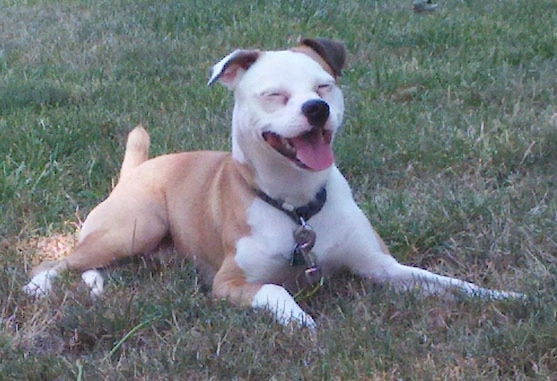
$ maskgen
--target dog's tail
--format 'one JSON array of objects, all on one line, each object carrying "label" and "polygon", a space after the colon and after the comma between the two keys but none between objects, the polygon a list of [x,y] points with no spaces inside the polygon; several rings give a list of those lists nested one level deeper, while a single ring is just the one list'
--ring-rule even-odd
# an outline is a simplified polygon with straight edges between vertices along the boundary
[{"label": "dog's tail", "polygon": [[120,172],[120,180],[135,168],[148,159],[148,155],[150,143],[150,138],[148,133],[142,125],[138,125],[129,133],[126,145],[125,153]]}]

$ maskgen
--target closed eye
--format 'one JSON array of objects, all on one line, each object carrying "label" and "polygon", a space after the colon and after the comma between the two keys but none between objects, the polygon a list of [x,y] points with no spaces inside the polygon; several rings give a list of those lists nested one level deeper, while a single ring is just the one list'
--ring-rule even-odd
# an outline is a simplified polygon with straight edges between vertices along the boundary
[{"label": "closed eye", "polygon": [[333,87],[334,86],[330,83],[325,83],[317,86],[317,93],[321,96],[322,96],[327,93],[330,92]]},{"label": "closed eye", "polygon": [[287,94],[283,92],[275,91],[267,91],[269,92],[264,92],[260,95],[267,100],[273,102],[279,102],[283,104],[287,103],[289,98]]}]

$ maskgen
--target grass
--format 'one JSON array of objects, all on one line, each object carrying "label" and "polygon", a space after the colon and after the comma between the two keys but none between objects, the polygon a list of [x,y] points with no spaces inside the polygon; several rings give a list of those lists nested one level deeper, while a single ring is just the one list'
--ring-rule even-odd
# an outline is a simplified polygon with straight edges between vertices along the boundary
[{"label": "grass", "polygon": [[[151,1],[5,0],[0,3],[0,213],[0,380],[388,380],[552,380],[557,378],[557,234],[556,230],[557,112],[557,7],[552,0],[469,1],[440,1],[436,12],[415,15],[410,1],[285,1],[281,2]],[[490,286],[525,292],[531,297],[524,303],[465,300],[447,304],[435,298],[419,300],[413,295],[400,295],[346,275],[330,283],[303,304],[320,324],[315,334],[274,324],[268,315],[240,309],[212,299],[198,283],[193,268],[176,260],[160,264],[136,263],[109,271],[105,295],[94,302],[88,299],[75,275],[65,276],[53,296],[34,302],[21,293],[30,267],[46,252],[55,254],[67,248],[79,222],[109,192],[117,178],[125,134],[138,123],[146,124],[152,136],[153,154],[194,149],[228,149],[232,97],[225,89],[205,87],[209,66],[236,47],[284,48],[301,36],[328,36],[345,41],[349,60],[342,82],[347,106],[345,125],[336,142],[337,162],[352,185],[357,200],[399,260]]]}]

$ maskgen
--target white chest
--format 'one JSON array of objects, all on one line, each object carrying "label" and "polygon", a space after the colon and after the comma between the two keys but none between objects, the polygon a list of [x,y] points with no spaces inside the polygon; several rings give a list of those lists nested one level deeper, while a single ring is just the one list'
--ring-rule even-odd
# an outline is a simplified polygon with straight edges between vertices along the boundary
[{"label": "white chest", "polygon": [[[236,244],[236,262],[243,271],[248,282],[267,283],[274,283],[281,284],[292,280],[305,270],[304,266],[292,266],[292,261],[295,244],[294,233],[297,226],[286,214],[257,198],[247,212],[248,222],[252,229],[250,235],[242,238]],[[323,223],[324,217],[319,215],[308,222],[318,231],[313,251],[319,265],[329,268],[331,255],[337,248],[335,235],[327,231],[328,226]]]}]

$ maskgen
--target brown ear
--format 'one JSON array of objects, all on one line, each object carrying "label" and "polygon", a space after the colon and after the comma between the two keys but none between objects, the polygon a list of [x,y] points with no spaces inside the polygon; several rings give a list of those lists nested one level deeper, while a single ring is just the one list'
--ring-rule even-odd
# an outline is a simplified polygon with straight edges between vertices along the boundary
[{"label": "brown ear", "polygon": [[209,81],[207,85],[211,85],[218,80],[230,89],[234,88],[239,77],[260,57],[261,53],[259,50],[236,50],[224,58],[212,67]]},{"label": "brown ear", "polygon": [[293,49],[299,51],[307,53],[307,49],[303,47],[308,47],[319,56],[330,69],[331,73],[335,78],[341,76],[342,69],[345,63],[346,57],[346,52],[344,46],[341,42],[333,40],[321,38],[304,38],[299,41],[299,46]]}]

